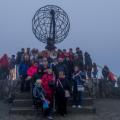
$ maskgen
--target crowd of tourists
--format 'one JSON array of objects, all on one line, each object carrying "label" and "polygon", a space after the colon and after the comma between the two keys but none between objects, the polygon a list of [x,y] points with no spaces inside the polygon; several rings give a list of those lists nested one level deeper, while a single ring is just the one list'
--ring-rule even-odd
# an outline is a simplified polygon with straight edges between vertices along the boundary
[{"label": "crowd of tourists", "polygon": [[[41,51],[35,48],[31,50],[30,48],[25,49],[23,48],[15,55],[13,55],[9,58],[6,53],[0,60],[0,79],[20,79],[21,83],[20,91],[23,92],[30,92],[32,93],[33,101],[33,106],[37,108],[39,108],[39,106],[42,106],[44,115],[49,119],[52,119],[52,114],[54,103],[55,102],[57,110],[57,114],[58,113],[63,116],[67,114],[67,100],[72,94],[72,107],[75,108],[75,107],[82,108],[82,95],[84,91],[86,82],[87,80],[89,81],[92,79],[97,79],[98,70],[97,67],[96,63],[93,62],[89,53],[87,52],[83,52],[78,46],[75,51],[75,53],[71,47],[69,50],[64,49],[60,51],[60,49],[52,51],[45,50]],[[102,72],[104,79],[109,79],[113,80],[113,74],[112,74],[107,66],[104,66]]]}]

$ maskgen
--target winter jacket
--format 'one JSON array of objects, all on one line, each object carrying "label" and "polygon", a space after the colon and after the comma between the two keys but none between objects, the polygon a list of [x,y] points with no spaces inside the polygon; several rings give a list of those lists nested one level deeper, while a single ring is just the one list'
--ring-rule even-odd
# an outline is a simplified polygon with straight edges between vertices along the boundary
[{"label": "winter jacket", "polygon": [[63,63],[59,63],[54,67],[54,71],[57,79],[58,77],[59,71],[63,71],[65,74],[66,78],[68,78],[68,71],[67,66]]},{"label": "winter jacket", "polygon": [[51,100],[53,96],[53,90],[54,89],[50,88],[49,83],[51,81],[53,81],[54,77],[54,76],[55,75],[46,73],[42,76],[41,80],[42,82],[42,86],[46,95],[46,98],[51,101]]},{"label": "winter jacket", "polygon": [[8,56],[6,54],[1,58],[0,63],[2,68],[8,68],[9,67],[9,63]]},{"label": "winter jacket", "polygon": [[92,70],[92,60],[89,54],[86,54],[85,57],[85,66],[86,70]]},{"label": "winter jacket", "polygon": [[79,66],[80,70],[83,70],[84,68],[84,64],[82,60],[83,59],[78,58],[78,59],[73,60],[73,65],[75,66]]},{"label": "winter jacket", "polygon": [[109,74],[109,68],[108,67],[104,67],[102,70],[102,74],[104,78],[107,78]]},{"label": "winter jacket", "polygon": [[59,78],[57,79],[56,88],[56,92],[57,96],[65,97],[65,90],[71,91],[70,90],[70,85],[67,79],[65,78],[61,79],[63,78]]},{"label": "winter jacket", "polygon": [[19,75],[26,76],[27,75],[27,71],[29,67],[29,65],[27,63],[23,62],[21,64],[20,62],[19,71]]},{"label": "winter jacket", "polygon": [[114,81],[115,81],[115,77],[113,73],[111,72],[109,72],[108,77],[109,80]]},{"label": "winter jacket", "polygon": [[27,70],[27,75],[31,77],[32,77],[37,73],[38,69],[39,68],[33,65]]},{"label": "winter jacket", "polygon": [[84,86],[84,80],[81,78],[83,78],[82,74],[83,76],[82,72],[77,72],[79,73],[74,73],[73,76],[73,89],[74,93],[76,91],[78,91],[77,88],[79,85],[82,86]]}]

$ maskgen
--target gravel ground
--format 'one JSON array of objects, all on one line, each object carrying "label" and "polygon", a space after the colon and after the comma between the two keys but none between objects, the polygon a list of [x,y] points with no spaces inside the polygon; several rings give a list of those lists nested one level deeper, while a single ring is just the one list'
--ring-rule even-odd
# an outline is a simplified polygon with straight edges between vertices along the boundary
[{"label": "gravel ground", "polygon": [[[97,113],[94,115],[78,114],[70,114],[67,116],[63,118],[63,117],[56,116],[55,119],[56,120],[120,120],[120,115],[119,113],[120,109],[119,105],[120,107],[120,100],[116,99],[112,100],[114,99],[103,99],[101,100],[97,100],[96,103]],[[43,118],[39,116],[39,117],[36,118],[35,116],[25,116],[11,115],[10,117],[8,110],[9,112],[9,105],[6,104],[1,101],[0,104],[0,120],[44,120]]]}]

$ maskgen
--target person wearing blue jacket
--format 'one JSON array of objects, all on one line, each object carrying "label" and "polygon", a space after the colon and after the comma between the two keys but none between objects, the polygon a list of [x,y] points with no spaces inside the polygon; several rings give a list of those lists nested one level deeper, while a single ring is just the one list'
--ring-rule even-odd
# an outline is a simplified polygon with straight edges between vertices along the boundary
[{"label": "person wearing blue jacket", "polygon": [[29,67],[29,63],[27,61],[23,60],[20,64],[19,69],[19,74],[21,81],[21,87],[20,88],[21,92],[24,92],[25,90],[25,80],[27,77],[27,71]]},{"label": "person wearing blue jacket", "polygon": [[72,86],[73,90],[73,106],[71,107],[75,108],[76,107],[81,108],[82,106],[82,96],[84,89],[84,79],[83,81],[84,76],[83,72],[79,70],[81,69],[77,66],[74,66],[74,71],[72,79],[73,81],[73,88]]}]

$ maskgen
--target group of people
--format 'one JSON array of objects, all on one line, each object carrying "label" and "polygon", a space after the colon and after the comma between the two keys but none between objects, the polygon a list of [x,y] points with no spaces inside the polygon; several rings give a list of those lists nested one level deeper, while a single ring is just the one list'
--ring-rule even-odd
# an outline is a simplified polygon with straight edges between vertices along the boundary
[{"label": "group of people", "polygon": [[[33,103],[34,107],[39,108],[39,105],[41,105],[45,116],[49,119],[54,119],[51,117],[52,113],[54,104],[55,103],[57,110],[58,113],[63,116],[67,114],[67,100],[72,94],[72,107],[75,108],[75,107],[82,108],[82,95],[85,89],[84,85],[87,78],[89,81],[93,78],[96,79],[98,71],[96,63],[93,63],[90,54],[87,52],[83,53],[83,52],[78,46],[75,51],[75,53],[71,47],[68,51],[66,49],[60,50],[60,49],[52,51],[45,50],[43,51],[39,51],[39,50],[34,48],[34,49],[27,48],[27,49],[22,48],[21,51],[17,52],[17,55],[12,55],[10,59],[6,54],[0,59],[0,77],[6,79],[6,77],[8,77],[12,76],[13,79],[20,79],[21,83],[20,87],[20,91],[23,92],[31,91],[33,99]],[[104,77],[106,78],[107,71],[104,67],[102,72]]]},{"label": "group of people", "polygon": [[[83,52],[79,49],[81,48],[76,48],[75,54],[71,48],[68,52],[66,49],[62,50],[50,51],[47,50],[40,52],[36,49],[33,49],[31,52],[28,48],[26,51],[23,48],[21,52],[18,52],[16,59],[17,60],[19,77],[20,77],[21,81],[21,92],[28,91],[32,90],[33,101],[33,105],[38,108],[38,106],[42,104],[44,115],[48,117],[50,119],[52,119],[51,115],[52,109],[53,111],[54,99],[57,110],[58,113],[63,116],[68,113],[67,112],[67,102],[68,96],[69,98],[72,93],[73,102],[72,103],[72,107],[76,107],[81,108],[82,106],[82,94],[84,90],[84,85],[86,77],[90,79],[91,79],[92,75],[91,72],[93,67],[91,58],[89,54],[86,52],[83,56]],[[94,72],[94,77],[96,77],[95,73]]]}]

